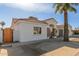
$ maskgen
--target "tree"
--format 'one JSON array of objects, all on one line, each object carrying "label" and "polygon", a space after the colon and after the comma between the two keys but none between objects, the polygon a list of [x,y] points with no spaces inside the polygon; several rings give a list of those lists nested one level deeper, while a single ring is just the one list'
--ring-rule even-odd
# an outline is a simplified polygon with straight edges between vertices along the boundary
[{"label": "tree", "polygon": [[55,9],[55,13],[59,12],[60,14],[64,13],[64,41],[68,41],[67,42],[69,41],[69,37],[67,36],[69,36],[68,25],[68,11],[71,12],[76,12],[75,6],[79,5],[77,4],[79,3],[54,3],[54,5],[53,5]]},{"label": "tree", "polygon": [[3,30],[3,26],[5,25],[5,22],[1,21],[0,20],[0,24]]}]

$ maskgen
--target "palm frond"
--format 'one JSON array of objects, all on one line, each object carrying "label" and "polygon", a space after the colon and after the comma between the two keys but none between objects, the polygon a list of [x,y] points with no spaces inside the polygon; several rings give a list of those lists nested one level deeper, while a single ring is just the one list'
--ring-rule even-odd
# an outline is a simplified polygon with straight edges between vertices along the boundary
[{"label": "palm frond", "polygon": [[56,14],[59,10],[60,12],[62,8],[62,4],[56,4],[55,7],[55,12]]},{"label": "palm frond", "polygon": [[73,7],[71,6],[68,10],[71,12],[75,12],[76,14],[77,10]]},{"label": "palm frond", "polygon": [[79,4],[79,3],[70,3],[73,5],[78,6]]},{"label": "palm frond", "polygon": [[62,13],[63,13],[64,9],[71,12],[75,12],[76,14],[77,11],[75,7],[76,6],[78,6],[79,4],[79,3],[54,3],[53,7],[55,8],[55,13],[59,12]]}]

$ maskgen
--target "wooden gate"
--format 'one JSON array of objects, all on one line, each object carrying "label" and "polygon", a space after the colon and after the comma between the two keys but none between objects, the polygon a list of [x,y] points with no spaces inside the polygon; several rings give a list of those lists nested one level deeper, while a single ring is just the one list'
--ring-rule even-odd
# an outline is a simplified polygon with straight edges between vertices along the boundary
[{"label": "wooden gate", "polygon": [[3,42],[6,43],[12,43],[13,39],[13,30],[10,28],[5,28],[3,31]]}]

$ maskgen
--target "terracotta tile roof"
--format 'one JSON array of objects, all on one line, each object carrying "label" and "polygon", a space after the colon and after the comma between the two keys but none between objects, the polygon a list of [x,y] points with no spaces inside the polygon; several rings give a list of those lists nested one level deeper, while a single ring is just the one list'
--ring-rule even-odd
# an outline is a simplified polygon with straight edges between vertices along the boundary
[{"label": "terracotta tile roof", "polygon": [[57,25],[57,28],[64,28],[64,25]]},{"label": "terracotta tile roof", "polygon": [[22,21],[27,22],[37,23],[48,24],[46,22],[38,20],[36,17],[30,17],[28,18],[13,18],[12,21],[12,26],[13,26],[18,22]]},{"label": "terracotta tile roof", "polygon": [[[57,28],[64,28],[64,25],[57,25]],[[71,28],[73,27],[71,25],[67,25]]]},{"label": "terracotta tile roof", "polygon": [[42,21],[47,21],[52,20],[57,23],[58,23],[55,18],[48,18],[50,19],[46,19]]}]

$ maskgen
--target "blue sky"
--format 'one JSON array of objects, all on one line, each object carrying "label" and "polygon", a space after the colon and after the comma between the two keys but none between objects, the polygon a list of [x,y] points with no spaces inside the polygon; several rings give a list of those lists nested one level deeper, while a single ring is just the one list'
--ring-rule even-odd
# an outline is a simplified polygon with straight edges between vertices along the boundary
[{"label": "blue sky", "polygon": [[[0,4],[0,20],[4,21],[6,24],[5,26],[10,26],[12,21],[12,18],[26,18],[30,16],[32,16],[36,17],[41,20],[44,20],[50,18],[55,18],[56,20],[59,24],[63,24],[64,21],[63,14],[58,14],[60,13],[55,14],[55,12],[53,11],[55,11],[53,7],[52,9],[52,3],[37,3],[39,4],[29,3],[24,4],[22,3],[6,3],[4,4]],[[71,13],[68,13],[68,19],[69,23],[73,28],[78,27],[79,27],[79,7],[76,7],[77,11],[77,13],[76,14],[72,12],[73,13],[69,12]]]}]

